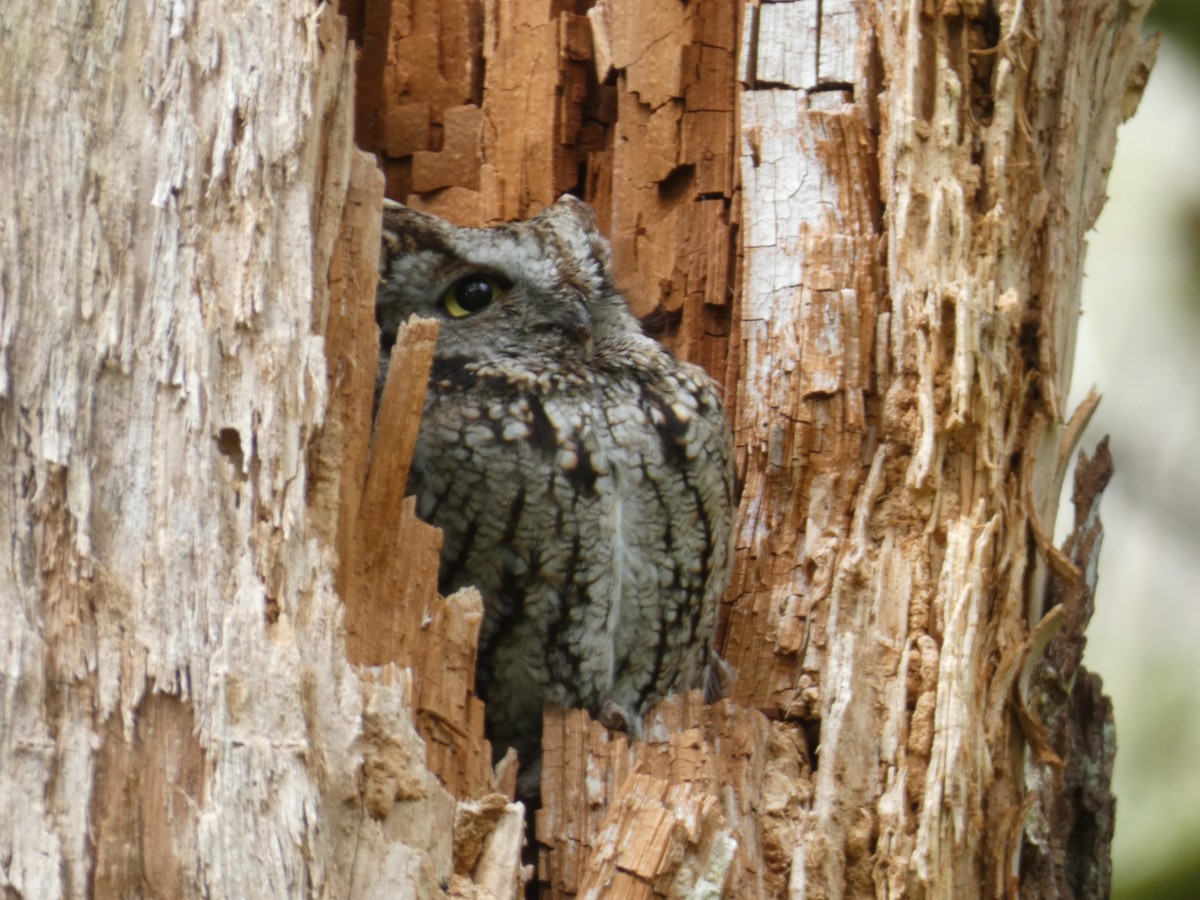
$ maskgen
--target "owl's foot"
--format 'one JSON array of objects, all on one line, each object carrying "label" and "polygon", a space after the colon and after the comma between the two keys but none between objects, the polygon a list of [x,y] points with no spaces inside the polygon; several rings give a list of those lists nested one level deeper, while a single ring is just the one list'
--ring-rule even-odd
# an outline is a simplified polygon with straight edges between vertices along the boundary
[{"label": "owl's foot", "polygon": [[515,795],[517,800],[525,803],[529,810],[535,810],[541,806],[540,795],[540,790],[542,771],[542,757],[540,753],[530,765],[522,767],[517,778]]},{"label": "owl's foot", "polygon": [[635,718],[631,712],[621,705],[610,699],[605,699],[600,704],[596,712],[596,720],[609,730],[628,734],[631,730],[631,724]]}]

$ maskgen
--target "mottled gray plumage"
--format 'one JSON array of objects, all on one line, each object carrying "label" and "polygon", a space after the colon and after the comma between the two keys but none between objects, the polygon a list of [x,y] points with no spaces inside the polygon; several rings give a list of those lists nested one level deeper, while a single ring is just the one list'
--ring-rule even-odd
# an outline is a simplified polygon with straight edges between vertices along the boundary
[{"label": "mottled gray plumage", "polygon": [[445,531],[440,588],[446,593],[469,583],[479,587],[485,602],[477,680],[496,750],[515,746],[526,765],[538,754],[542,703],[585,707],[608,718],[635,717],[664,695],[712,684],[711,644],[719,600],[730,571],[734,473],[731,434],[715,385],[700,368],[678,361],[643,331],[612,283],[609,248],[588,205],[565,196],[531,220],[485,229],[461,228],[394,203],[386,205],[377,316],[389,349],[399,324],[414,314],[439,318],[441,328],[409,484],[420,516]]}]

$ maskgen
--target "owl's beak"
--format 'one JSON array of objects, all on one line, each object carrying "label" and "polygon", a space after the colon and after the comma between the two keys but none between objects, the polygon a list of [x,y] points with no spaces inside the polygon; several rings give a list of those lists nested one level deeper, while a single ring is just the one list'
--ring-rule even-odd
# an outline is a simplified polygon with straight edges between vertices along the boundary
[{"label": "owl's beak", "polygon": [[588,320],[586,325],[582,325],[572,332],[574,337],[578,339],[583,350],[585,358],[591,359],[594,349],[594,338],[593,340],[590,316],[588,316]]},{"label": "owl's beak", "polygon": [[566,328],[567,333],[572,337],[578,340],[581,347],[586,358],[591,359],[594,349],[594,340],[592,334],[590,318],[587,324],[580,323]]},{"label": "owl's beak", "polygon": [[584,349],[585,354],[590,358],[593,350],[593,341],[592,337],[593,321],[591,313],[581,293],[577,294],[570,303],[563,305],[559,325],[570,335],[580,341]]}]

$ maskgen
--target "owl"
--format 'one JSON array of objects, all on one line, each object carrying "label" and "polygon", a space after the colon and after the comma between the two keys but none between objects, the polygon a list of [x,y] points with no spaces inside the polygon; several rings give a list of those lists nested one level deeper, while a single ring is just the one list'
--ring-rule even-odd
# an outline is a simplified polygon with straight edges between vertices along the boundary
[{"label": "owl", "polygon": [[610,249],[588,204],[567,195],[530,220],[486,228],[460,227],[389,201],[385,203],[377,313],[383,339],[378,383],[381,387],[398,326],[414,314],[439,320],[440,329],[408,486],[421,518],[444,531],[439,587],[443,593],[474,584],[484,599],[476,688],[486,704],[486,728],[498,755],[514,746],[524,768],[539,756],[543,704],[587,708],[604,721],[637,729],[645,708],[667,695],[702,686],[712,695],[718,661],[711,647],[719,601],[729,578],[734,494],[732,436],[716,384],[699,368],[678,360],[642,330],[613,281]]}]

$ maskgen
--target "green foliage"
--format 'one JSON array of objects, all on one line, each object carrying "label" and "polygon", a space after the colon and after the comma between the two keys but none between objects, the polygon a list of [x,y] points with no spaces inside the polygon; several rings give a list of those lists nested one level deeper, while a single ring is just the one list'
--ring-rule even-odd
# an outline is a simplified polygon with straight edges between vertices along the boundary
[{"label": "green foliage", "polygon": [[1156,29],[1169,34],[1176,39],[1194,56],[1200,58],[1200,4],[1195,0],[1158,0],[1147,20],[1147,28]]},{"label": "green foliage", "polygon": [[1138,879],[1120,883],[1114,894],[1115,900],[1194,900],[1197,895],[1197,887],[1200,883],[1200,849],[1191,854],[1178,856],[1169,866],[1157,869]]}]

